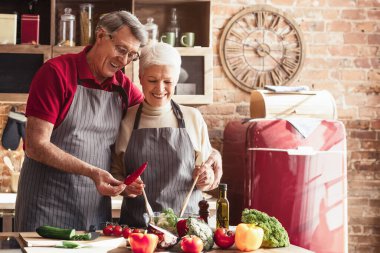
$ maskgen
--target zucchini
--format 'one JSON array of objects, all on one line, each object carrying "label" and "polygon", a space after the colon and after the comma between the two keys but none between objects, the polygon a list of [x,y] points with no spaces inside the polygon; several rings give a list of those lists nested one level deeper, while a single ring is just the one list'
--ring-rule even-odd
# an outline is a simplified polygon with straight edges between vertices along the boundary
[{"label": "zucchini", "polygon": [[75,235],[75,229],[66,229],[50,226],[45,225],[37,228],[36,231],[41,237],[48,238],[56,239],[69,240]]}]

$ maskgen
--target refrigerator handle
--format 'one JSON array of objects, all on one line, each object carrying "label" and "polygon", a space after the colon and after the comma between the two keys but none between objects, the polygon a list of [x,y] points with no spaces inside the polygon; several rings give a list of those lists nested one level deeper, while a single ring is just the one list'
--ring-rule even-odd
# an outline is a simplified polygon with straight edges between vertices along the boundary
[{"label": "refrigerator handle", "polygon": [[296,155],[311,156],[316,154],[317,152],[312,148],[314,147],[308,146],[300,146],[296,149],[288,149],[287,151],[289,155]]}]

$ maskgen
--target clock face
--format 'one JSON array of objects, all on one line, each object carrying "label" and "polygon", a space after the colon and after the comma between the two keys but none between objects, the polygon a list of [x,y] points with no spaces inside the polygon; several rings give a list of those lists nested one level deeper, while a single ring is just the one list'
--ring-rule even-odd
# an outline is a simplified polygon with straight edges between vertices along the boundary
[{"label": "clock face", "polygon": [[266,85],[283,85],[287,84],[295,78],[302,68],[304,57],[304,45],[302,35],[297,25],[290,17],[278,10],[266,5],[257,5],[257,6],[246,8],[238,13],[229,21],[225,27],[221,38],[220,49],[220,55],[223,68],[230,79],[238,86],[247,92],[253,89],[262,88]]}]

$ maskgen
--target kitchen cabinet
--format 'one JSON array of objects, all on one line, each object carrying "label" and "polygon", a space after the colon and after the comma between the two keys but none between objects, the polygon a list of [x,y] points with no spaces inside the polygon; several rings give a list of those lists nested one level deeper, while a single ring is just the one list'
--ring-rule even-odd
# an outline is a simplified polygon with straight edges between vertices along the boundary
[{"label": "kitchen cabinet", "polygon": [[[89,3],[94,4],[92,25],[94,29],[102,14],[117,10],[126,10],[134,13],[144,25],[148,17],[153,17],[155,22],[158,26],[159,33],[158,37],[167,30],[170,19],[170,10],[176,7],[180,29],[179,36],[186,32],[195,32],[195,47],[177,47],[183,58],[183,62],[189,66],[184,68],[191,74],[189,81],[178,86],[178,93],[174,99],[181,104],[207,104],[212,103],[212,46],[211,4],[211,0],[193,0],[189,1],[181,0],[68,0],[38,0],[33,6],[34,12],[40,16],[40,45],[0,45],[0,58],[3,51],[8,57],[21,56],[15,54],[39,54],[43,61],[27,67],[38,69],[43,62],[53,57],[66,53],[73,53],[80,52],[85,45],[80,45],[80,4]],[[60,18],[66,8],[71,8],[76,18],[76,30],[75,41],[77,46],[71,47],[64,47],[56,46],[59,40],[60,24]],[[20,36],[20,16],[29,12],[28,1],[16,0],[5,0],[0,7],[0,13],[18,13],[18,44]],[[0,101],[22,103],[26,102],[27,94],[13,93],[1,88],[4,84],[0,82]],[[125,73],[134,81],[138,80],[136,68],[137,64],[131,64],[125,68]],[[9,84],[17,86],[17,81],[23,73],[9,77]],[[12,61],[5,61],[6,67],[12,68]],[[3,70],[0,74],[0,80],[4,80],[5,74]],[[24,80],[22,85],[26,86],[30,84]],[[30,83],[32,77],[28,76],[27,78]]]}]

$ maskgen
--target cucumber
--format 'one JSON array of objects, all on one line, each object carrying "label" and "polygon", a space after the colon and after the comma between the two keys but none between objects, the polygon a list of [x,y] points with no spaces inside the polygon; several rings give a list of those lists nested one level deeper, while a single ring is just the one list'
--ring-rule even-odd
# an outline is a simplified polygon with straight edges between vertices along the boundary
[{"label": "cucumber", "polygon": [[56,239],[69,240],[75,235],[75,229],[66,229],[50,226],[44,225],[46,226],[41,226],[36,229],[36,231],[41,237],[48,238]]}]

